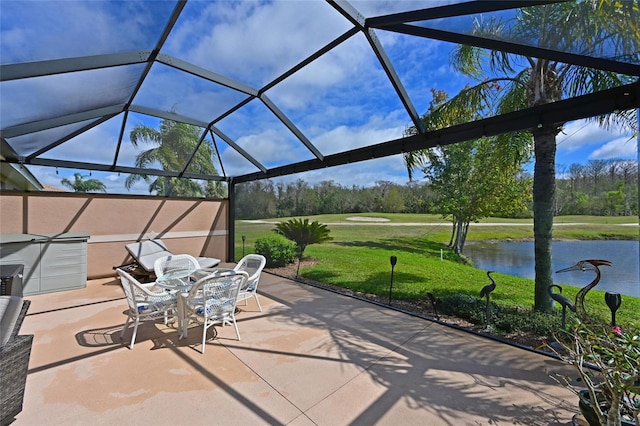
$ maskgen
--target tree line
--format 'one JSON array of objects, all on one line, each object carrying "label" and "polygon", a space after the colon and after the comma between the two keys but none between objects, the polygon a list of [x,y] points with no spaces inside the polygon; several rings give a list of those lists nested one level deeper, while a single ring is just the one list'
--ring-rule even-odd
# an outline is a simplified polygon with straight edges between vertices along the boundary
[{"label": "tree line", "polygon": [[[325,181],[312,185],[300,179],[287,183],[264,180],[240,184],[236,188],[236,217],[240,219],[255,219],[279,217],[306,216],[321,214],[348,213],[400,213],[445,214],[438,202],[438,194],[428,182],[412,182],[402,185],[387,181],[378,181],[372,187],[343,186],[333,181]],[[592,160],[584,164],[574,164],[558,168],[555,215],[599,215],[603,216],[638,215],[638,163],[634,160]],[[521,208],[502,217],[528,218],[533,216],[531,198]],[[525,174],[518,179],[527,185],[531,194],[532,188],[531,177]]]},{"label": "tree line", "polygon": [[638,215],[638,184],[639,180],[638,171],[638,162],[634,160],[592,160],[585,164],[573,164],[568,167],[561,167],[558,173],[565,177],[557,180],[557,193],[555,209],[556,215],[579,215],[583,214],[603,216]]}]

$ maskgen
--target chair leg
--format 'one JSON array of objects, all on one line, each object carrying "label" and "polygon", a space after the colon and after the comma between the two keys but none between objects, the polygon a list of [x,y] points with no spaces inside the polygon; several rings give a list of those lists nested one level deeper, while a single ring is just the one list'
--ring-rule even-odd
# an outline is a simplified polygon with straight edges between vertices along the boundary
[{"label": "chair leg", "polygon": [[234,314],[233,316],[232,314],[231,319],[232,319],[235,330],[236,332],[238,342],[239,341],[241,340],[240,337],[238,327],[235,318]]},{"label": "chair leg", "polygon": [[167,325],[170,323],[174,323],[176,322],[177,314],[177,310],[172,308],[173,309],[166,310],[164,313],[164,324]]},{"label": "chair leg", "polygon": [[205,317],[203,325],[202,345],[202,348],[201,353],[204,354],[205,350],[206,335],[207,329],[207,319],[205,314]]},{"label": "chair leg", "polygon": [[258,298],[258,294],[256,293],[254,293],[254,296],[257,304],[259,308],[259,311],[262,312],[262,308]]},{"label": "chair leg", "polygon": [[131,317],[129,316],[128,315],[124,325],[123,324],[123,328],[120,334],[120,339],[122,340],[123,337],[125,332],[126,331],[130,321]]},{"label": "chair leg", "polygon": [[137,318],[136,318],[134,323],[134,327],[130,345],[130,349],[133,349],[134,343],[135,345],[135,340],[139,323],[139,319]]}]

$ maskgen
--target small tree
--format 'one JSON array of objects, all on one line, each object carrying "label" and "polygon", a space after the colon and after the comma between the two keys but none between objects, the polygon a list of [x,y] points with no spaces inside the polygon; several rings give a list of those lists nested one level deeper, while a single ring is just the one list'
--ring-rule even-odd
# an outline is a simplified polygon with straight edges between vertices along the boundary
[{"label": "small tree", "polygon": [[329,235],[330,231],[327,226],[316,221],[310,223],[308,219],[298,219],[294,218],[287,221],[278,223],[273,231],[296,243],[300,259],[302,258],[304,250],[308,245],[325,242],[334,239]]},{"label": "small tree", "polygon": [[[451,239],[449,246],[458,254],[462,254],[470,223],[475,222],[484,217],[496,215],[508,215],[524,210],[530,194],[530,182],[522,177],[522,164],[528,160],[531,137],[525,132],[515,132],[491,137],[487,137],[405,153],[404,158],[410,179],[414,170],[421,170],[435,193],[439,212],[445,217],[451,216],[453,220]],[[429,110],[422,118],[426,130],[433,130],[475,119],[478,113],[474,108],[459,108],[454,104],[447,102],[448,96],[444,91],[432,89],[433,98]],[[414,134],[418,131],[414,127],[406,130],[405,134]]]}]

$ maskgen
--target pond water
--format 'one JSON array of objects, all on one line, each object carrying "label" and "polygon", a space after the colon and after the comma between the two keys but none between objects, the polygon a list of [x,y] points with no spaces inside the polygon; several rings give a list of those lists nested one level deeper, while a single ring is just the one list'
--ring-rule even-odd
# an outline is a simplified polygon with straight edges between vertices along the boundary
[{"label": "pond water", "polygon": [[[597,241],[557,241],[552,243],[552,263],[554,271],[574,265],[577,261],[587,259],[605,259],[613,262],[611,267],[601,266],[602,277],[596,289],[606,291],[616,292],[640,298],[640,242],[636,241],[608,240]],[[534,245],[532,241],[527,242],[473,243],[465,245],[464,254],[473,261],[476,268],[484,270],[492,270],[504,274],[532,279],[535,279],[534,260]],[[573,271],[554,275],[554,283],[583,287],[592,281],[595,276],[593,272]]]}]

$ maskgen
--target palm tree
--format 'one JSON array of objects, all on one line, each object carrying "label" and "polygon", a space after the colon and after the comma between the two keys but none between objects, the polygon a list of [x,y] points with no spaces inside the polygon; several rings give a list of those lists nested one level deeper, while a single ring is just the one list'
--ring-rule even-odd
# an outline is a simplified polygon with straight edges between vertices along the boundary
[{"label": "palm tree", "polygon": [[74,180],[73,182],[67,178],[61,179],[61,184],[71,189],[76,192],[81,192],[85,193],[92,192],[101,192],[106,193],[107,191],[106,187],[103,183],[96,179],[92,179],[84,180],[87,176],[83,176],[79,173],[74,173]]},{"label": "palm tree", "polygon": [[[488,51],[481,48],[461,45],[454,49],[451,60],[453,67],[478,81],[475,86],[466,88],[448,102],[464,110],[475,109],[484,115],[499,114],[614,87],[633,82],[633,77],[539,58],[518,56],[506,52]],[[614,0],[587,0],[556,3],[519,9],[514,19],[507,23],[497,20],[475,21],[472,35],[479,35],[557,50],[589,55],[627,57],[632,61],[640,48],[640,18],[638,0],[621,2]],[[553,311],[553,302],[546,289],[553,284],[551,256],[552,229],[554,212],[556,135],[562,130],[564,123],[542,123],[532,130],[535,157],[533,195],[535,266],[535,310]],[[623,111],[612,115],[592,119],[605,128],[619,126],[637,132],[634,111]]]},{"label": "palm tree", "polygon": [[278,223],[273,231],[296,243],[300,259],[302,258],[304,250],[308,245],[332,240],[329,229],[326,225],[321,224],[317,221],[309,222],[309,219],[298,219],[294,218],[287,221]]},{"label": "palm tree", "polygon": [[[143,125],[137,125],[130,133],[130,140],[134,146],[143,143],[156,145],[155,147],[137,154],[135,167],[148,168],[159,162],[163,170],[174,171],[182,169],[196,147],[200,139],[201,129],[195,126],[168,120],[162,120],[159,130]],[[152,181],[147,174],[132,174],[125,180],[125,186],[128,190],[137,182],[142,179],[149,183],[149,192],[167,196],[190,196],[199,197],[204,195],[211,196],[223,196],[223,187],[218,183],[213,184],[215,191],[209,183],[203,187],[196,180],[171,177],[159,177]],[[201,174],[218,175],[217,171],[212,161],[213,155],[212,144],[205,140],[199,148],[188,167],[188,171]]]}]

